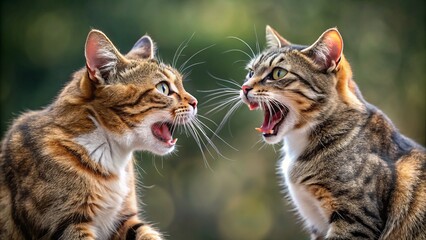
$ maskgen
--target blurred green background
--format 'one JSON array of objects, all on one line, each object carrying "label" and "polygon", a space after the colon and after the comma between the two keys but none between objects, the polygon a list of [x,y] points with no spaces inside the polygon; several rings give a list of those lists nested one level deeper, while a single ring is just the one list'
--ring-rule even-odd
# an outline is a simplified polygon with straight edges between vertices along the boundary
[{"label": "blurred green background", "polygon": [[[216,44],[193,58],[189,63],[206,62],[193,68],[185,84],[186,90],[196,96],[201,104],[207,100],[206,93],[198,91],[219,88],[218,82],[209,73],[220,78],[233,79],[241,83],[245,75],[244,66],[248,59],[243,53],[226,51],[232,49],[248,50],[245,45],[229,36],[241,37],[255,50],[257,39],[263,49],[265,24],[270,24],[291,42],[307,45],[313,43],[326,28],[337,26],[345,41],[344,51],[353,68],[355,79],[367,100],[382,109],[404,134],[425,145],[425,1],[358,1],[319,1],[289,0],[285,1],[257,0],[183,0],[179,1],[149,0],[104,1],[2,0],[1,5],[1,136],[16,115],[29,109],[37,109],[50,103],[69,79],[72,73],[85,65],[83,50],[85,39],[90,28],[103,30],[122,52],[127,52],[139,37],[147,33],[157,42],[159,56],[166,62],[171,62],[174,54],[180,44],[195,34],[179,61],[178,66],[198,50]],[[216,155],[208,159],[211,168],[207,168],[194,141],[181,133],[177,153],[163,158],[144,153],[138,153],[140,186],[146,218],[172,239],[309,239],[283,196],[276,170],[279,146],[264,146],[254,128],[261,124],[261,112],[252,113],[242,106],[219,134],[239,151],[232,150],[215,137],[215,142],[229,160]],[[219,123],[226,110],[206,116]],[[210,109],[202,106],[198,112],[203,115]]]}]

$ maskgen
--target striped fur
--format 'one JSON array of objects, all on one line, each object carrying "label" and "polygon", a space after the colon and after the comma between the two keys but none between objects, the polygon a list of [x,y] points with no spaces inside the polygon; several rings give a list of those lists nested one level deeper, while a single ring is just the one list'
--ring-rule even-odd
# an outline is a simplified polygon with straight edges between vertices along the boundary
[{"label": "striped fur", "polygon": [[[122,56],[107,37],[101,32],[94,30],[89,33],[86,45],[86,67],[75,73],[72,79],[65,87],[54,102],[42,110],[24,113],[16,119],[1,143],[0,164],[0,239],[134,239],[157,240],[162,239],[162,235],[138,217],[140,210],[137,203],[132,152],[140,150],[162,155],[169,153],[174,149],[174,141],[161,139],[154,132],[162,132],[167,127],[188,122],[196,116],[196,99],[186,92],[182,84],[182,77],[175,69],[154,59],[154,46],[151,39],[147,36],[142,37],[128,54]],[[158,84],[165,84],[170,88],[170,92],[162,91]],[[154,128],[155,123],[161,128]]]},{"label": "striped fur", "polygon": [[329,29],[311,46],[293,45],[268,26],[267,31],[268,48],[252,60],[248,65],[249,73],[240,93],[241,99],[252,109],[262,109],[265,113],[265,121],[258,130],[262,133],[266,142],[271,144],[283,142],[282,158],[278,167],[290,199],[311,235],[311,239],[426,239],[426,158],[425,149],[399,133],[390,120],[378,109],[364,100],[352,78],[352,72],[349,64],[342,53],[343,41],[337,29]]}]

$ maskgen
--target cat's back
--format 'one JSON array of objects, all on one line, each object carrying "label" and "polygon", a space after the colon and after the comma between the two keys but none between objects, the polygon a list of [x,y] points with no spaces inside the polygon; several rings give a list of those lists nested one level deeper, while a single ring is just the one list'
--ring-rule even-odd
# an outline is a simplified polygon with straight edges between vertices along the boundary
[{"label": "cat's back", "polygon": [[37,141],[41,142],[41,138],[45,132],[47,127],[51,122],[49,118],[46,113],[46,110],[41,110],[37,111],[31,111],[24,113],[14,120],[13,123],[3,137],[1,144],[0,166],[2,166],[2,169],[13,162],[19,161],[19,159],[23,159],[18,155],[24,155],[34,149],[36,145],[38,145]]},{"label": "cat's back", "polygon": [[369,149],[369,153],[377,154],[380,157],[385,161],[392,162],[398,162],[402,158],[412,155],[417,155],[419,154],[423,156],[423,161],[426,161],[425,156],[425,148],[399,132],[390,119],[380,110],[371,104],[367,104],[367,109],[366,120],[362,123],[358,143],[364,149]]},{"label": "cat's back", "polygon": [[[384,211],[382,215],[386,222],[383,232],[380,239],[420,239],[426,239],[426,152],[425,148],[402,134],[399,131],[385,114],[373,106],[367,104],[369,111],[368,117],[361,129],[360,135],[357,140],[357,147],[352,148],[360,156],[364,156],[367,165],[370,169],[377,169],[369,172],[374,175],[381,175],[375,186],[375,190],[378,196],[383,193],[381,205]],[[364,177],[364,186],[367,190],[369,187],[367,179],[372,179],[372,176],[360,174]]]},{"label": "cat's back", "polygon": [[[0,145],[0,239],[22,239],[21,231],[16,226],[14,222],[18,219],[25,216],[17,216],[20,214],[13,209],[24,208],[18,202],[32,196],[31,192],[38,188],[34,186],[38,184],[34,179],[39,179],[43,172],[35,171],[36,167],[41,161],[41,148],[38,146],[43,142],[42,137],[45,133],[45,129],[49,124],[49,117],[46,116],[46,110],[34,111],[27,112],[15,119],[9,129],[5,134]],[[48,169],[45,173],[49,173]],[[38,175],[36,178],[34,174]]]}]

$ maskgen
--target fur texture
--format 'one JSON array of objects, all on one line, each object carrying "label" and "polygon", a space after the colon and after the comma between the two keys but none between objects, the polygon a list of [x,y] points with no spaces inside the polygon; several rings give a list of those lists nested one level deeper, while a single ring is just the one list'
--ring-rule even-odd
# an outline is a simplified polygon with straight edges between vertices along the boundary
[{"label": "fur texture", "polygon": [[162,235],[138,217],[139,212],[135,190],[135,181],[132,155],[135,150],[148,151],[161,155],[167,154],[173,151],[175,142],[172,137],[171,132],[176,124],[185,124],[195,118],[197,100],[183,88],[181,75],[173,68],[154,59],[154,45],[149,36],[142,37],[127,55],[120,54],[108,38],[100,31],[92,30],[87,37],[85,52],[86,66],[75,74],[53,103],[42,110],[27,112],[16,119],[1,143],[0,164],[0,239],[136,239],[157,240],[162,239]]},{"label": "fur texture", "polygon": [[260,109],[264,111],[265,117],[261,127],[256,130],[262,133],[265,141],[272,144],[282,142],[282,159],[279,165],[279,170],[290,199],[311,235],[311,239],[426,239],[426,157],[424,148],[399,133],[390,120],[378,109],[364,100],[352,78],[352,72],[349,64],[343,54],[343,40],[337,29],[333,28],[324,32],[315,43],[310,46],[295,45],[286,40],[268,25],[266,31],[268,47],[248,64],[249,73],[240,92],[241,99],[253,110]]}]

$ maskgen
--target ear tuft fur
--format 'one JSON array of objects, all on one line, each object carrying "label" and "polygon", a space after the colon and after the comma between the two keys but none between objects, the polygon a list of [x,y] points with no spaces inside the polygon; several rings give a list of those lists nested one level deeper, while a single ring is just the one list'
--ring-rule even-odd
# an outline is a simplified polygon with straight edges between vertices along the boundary
[{"label": "ear tuft fur", "polygon": [[270,48],[279,48],[291,45],[291,43],[281,36],[278,32],[268,25],[266,27],[266,37],[267,47]]}]

